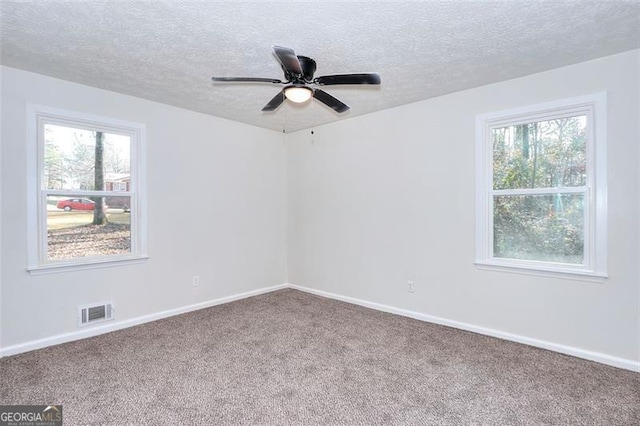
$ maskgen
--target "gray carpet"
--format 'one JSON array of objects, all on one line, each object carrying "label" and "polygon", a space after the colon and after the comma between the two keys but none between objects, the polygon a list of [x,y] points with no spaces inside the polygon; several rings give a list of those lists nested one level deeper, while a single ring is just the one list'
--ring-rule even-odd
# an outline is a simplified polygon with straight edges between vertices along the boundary
[{"label": "gray carpet", "polygon": [[291,290],[283,290],[79,341],[1,359],[0,404],[63,404],[64,424],[278,424],[392,424],[449,425],[460,424],[523,425],[527,424],[640,425],[640,374],[535,348],[376,311]]}]

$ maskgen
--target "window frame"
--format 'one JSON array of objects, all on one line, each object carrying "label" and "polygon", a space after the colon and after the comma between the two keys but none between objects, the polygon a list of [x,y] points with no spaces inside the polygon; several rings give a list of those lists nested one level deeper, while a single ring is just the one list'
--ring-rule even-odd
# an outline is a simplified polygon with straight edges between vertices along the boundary
[{"label": "window frame", "polygon": [[[479,269],[483,269],[576,279],[602,281],[607,277],[607,107],[606,92],[592,94],[477,115],[476,120],[476,257],[475,264]],[[493,190],[493,146],[492,129],[514,125],[578,115],[587,115],[586,163],[587,179],[584,189],[571,187],[546,188],[507,190]],[[581,265],[531,260],[500,258],[494,256],[493,251],[494,219],[493,214],[493,199],[495,195],[515,195],[519,194],[536,195],[563,193],[584,193],[584,261]]]},{"label": "window frame", "polygon": [[[28,258],[27,271],[32,275],[108,267],[141,262],[147,260],[146,179],[146,125],[90,114],[31,104],[27,107],[27,214]],[[117,192],[118,196],[129,196],[131,202],[130,253],[59,260],[47,260],[47,233],[46,198],[50,195],[67,195],[71,198],[87,198],[91,196],[114,196],[114,191],[60,190],[45,189],[44,174],[44,128],[45,124],[50,124],[115,134],[130,136],[130,160],[131,178],[129,191]]]}]

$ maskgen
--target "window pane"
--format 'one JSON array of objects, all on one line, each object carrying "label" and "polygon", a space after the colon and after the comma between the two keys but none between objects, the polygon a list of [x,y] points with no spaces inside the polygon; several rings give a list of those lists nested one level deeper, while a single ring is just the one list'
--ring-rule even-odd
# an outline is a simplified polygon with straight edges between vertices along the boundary
[{"label": "window pane", "polygon": [[494,196],[494,257],[527,260],[556,262],[582,265],[584,256],[584,194],[555,194],[553,195],[521,196]]},{"label": "window pane", "polygon": [[130,148],[131,142],[129,136],[120,135],[49,124],[44,124],[44,188],[58,190],[89,190],[128,191],[130,179]]},{"label": "window pane", "polygon": [[586,186],[586,115],[581,116],[569,117],[492,129],[493,151],[493,188],[497,190],[502,189],[509,189]]},{"label": "window pane", "polygon": [[131,253],[130,197],[116,197],[121,204],[120,206],[108,206],[105,210],[106,222],[101,225],[94,225],[94,220],[96,205],[100,206],[101,198],[77,196],[55,196],[49,195],[47,199],[47,260],[63,260],[87,257],[126,254]]}]

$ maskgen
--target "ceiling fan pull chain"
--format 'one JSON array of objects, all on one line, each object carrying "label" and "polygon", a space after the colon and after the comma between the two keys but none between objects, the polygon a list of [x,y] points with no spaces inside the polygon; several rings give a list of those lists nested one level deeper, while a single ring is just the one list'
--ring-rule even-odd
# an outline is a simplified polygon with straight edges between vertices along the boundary
[{"label": "ceiling fan pull chain", "polygon": [[[284,105],[283,110],[283,131],[282,129],[283,134],[286,134],[286,116],[287,106],[288,105]],[[284,103],[286,104],[286,102]]]},{"label": "ceiling fan pull chain", "polygon": [[313,99],[311,103],[311,109],[310,107],[311,113],[311,129],[310,133],[311,135],[311,139],[312,145],[315,141],[314,135],[315,133],[314,129],[315,127],[315,123],[314,125],[315,117],[315,112],[314,110],[315,106],[315,102]]}]

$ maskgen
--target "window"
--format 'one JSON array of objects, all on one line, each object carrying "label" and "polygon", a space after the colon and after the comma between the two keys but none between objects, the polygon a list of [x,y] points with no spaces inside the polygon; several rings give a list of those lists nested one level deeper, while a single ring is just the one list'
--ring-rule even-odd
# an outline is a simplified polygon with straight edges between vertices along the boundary
[{"label": "window", "polygon": [[606,94],[598,94],[517,109],[481,115],[477,117],[477,214],[476,263],[479,267],[566,276],[606,277],[606,229],[607,223],[606,184]]},{"label": "window", "polygon": [[112,190],[115,192],[118,192],[127,191],[127,183],[125,182],[113,182]]},{"label": "window", "polygon": [[143,125],[30,105],[28,114],[29,124],[29,163],[27,169],[30,193],[28,209],[29,227],[29,269],[31,273],[114,265],[120,263],[136,261],[146,258],[144,179],[144,145],[145,129]]}]

